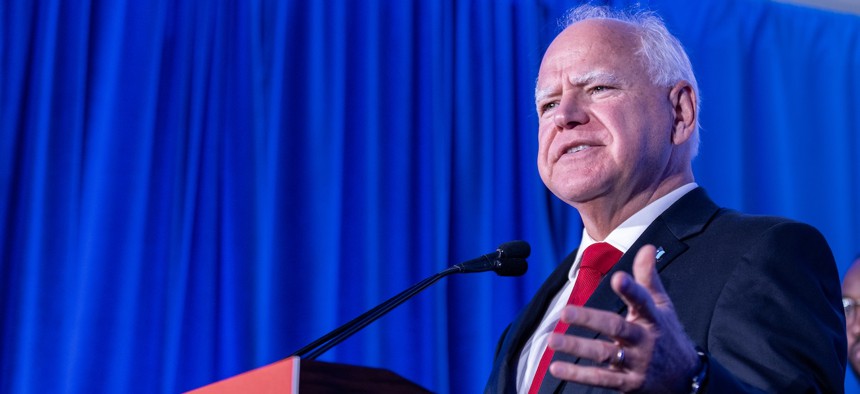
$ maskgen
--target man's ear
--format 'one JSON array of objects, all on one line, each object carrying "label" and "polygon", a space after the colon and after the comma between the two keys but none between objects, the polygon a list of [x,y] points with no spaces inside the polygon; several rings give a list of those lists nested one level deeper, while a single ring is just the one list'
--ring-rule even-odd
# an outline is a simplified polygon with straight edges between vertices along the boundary
[{"label": "man's ear", "polygon": [[688,81],[680,81],[671,88],[669,95],[669,99],[675,116],[672,134],[672,143],[676,145],[680,145],[691,138],[696,129],[698,111],[696,94]]}]

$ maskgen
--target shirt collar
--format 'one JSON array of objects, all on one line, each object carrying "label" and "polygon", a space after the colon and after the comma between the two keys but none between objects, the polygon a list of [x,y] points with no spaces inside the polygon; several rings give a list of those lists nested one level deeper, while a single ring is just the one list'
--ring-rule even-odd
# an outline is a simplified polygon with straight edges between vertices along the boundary
[{"label": "shirt collar", "polygon": [[[679,187],[649,204],[634,214],[613,230],[609,234],[604,241],[608,243],[619,250],[623,253],[627,252],[650,224],[661,214],[684,195],[699,186],[694,182]],[[597,242],[583,229],[581,242],[577,254],[574,266],[570,269],[569,276],[572,282],[576,272],[584,250],[589,246]]]}]

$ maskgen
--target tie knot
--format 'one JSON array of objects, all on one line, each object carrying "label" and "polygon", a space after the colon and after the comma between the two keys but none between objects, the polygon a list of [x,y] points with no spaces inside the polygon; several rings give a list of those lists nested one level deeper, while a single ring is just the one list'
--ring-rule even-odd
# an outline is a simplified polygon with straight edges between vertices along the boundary
[{"label": "tie knot", "polygon": [[591,245],[584,250],[581,263],[581,268],[590,268],[598,271],[603,276],[619,261],[622,255],[622,252],[606,242],[600,242]]}]

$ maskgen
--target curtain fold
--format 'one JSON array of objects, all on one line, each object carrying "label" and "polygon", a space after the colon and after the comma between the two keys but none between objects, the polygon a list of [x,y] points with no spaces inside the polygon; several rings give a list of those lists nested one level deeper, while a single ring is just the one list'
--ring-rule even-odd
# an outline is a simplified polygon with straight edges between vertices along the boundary
[{"label": "curtain fold", "polygon": [[[532,93],[540,59],[570,2],[550,0],[347,1],[197,0],[138,2],[8,0],[0,10],[0,393],[181,392],[273,362],[445,267],[491,251],[504,242],[522,238],[532,245],[529,274],[521,278],[500,278],[490,274],[453,276],[440,282],[324,355],[323,360],[390,369],[438,393],[481,392],[499,335],[558,262],[579,243],[581,225],[577,212],[549,195],[536,171],[537,132]],[[681,2],[666,0],[645,3],[659,12],[688,49],[703,93],[702,149],[694,164],[698,181],[722,205],[756,213],[783,215],[811,223],[825,233],[844,272],[860,247],[859,105],[860,18],[759,0]],[[856,392],[856,382],[849,376],[845,389]],[[633,1],[606,1],[625,7]]]}]

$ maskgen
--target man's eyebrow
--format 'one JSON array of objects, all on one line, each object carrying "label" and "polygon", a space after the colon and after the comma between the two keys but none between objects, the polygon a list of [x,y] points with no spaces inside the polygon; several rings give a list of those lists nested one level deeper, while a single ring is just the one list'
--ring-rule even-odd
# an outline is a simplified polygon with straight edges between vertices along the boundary
[{"label": "man's eyebrow", "polygon": [[578,77],[571,82],[575,85],[586,85],[598,81],[606,83],[616,83],[620,81],[617,75],[606,71],[598,70],[594,70],[596,71],[591,71]]},{"label": "man's eyebrow", "polygon": [[[617,84],[620,80],[617,75],[606,71],[598,70],[593,70],[579,76],[570,81],[574,86],[579,86],[591,84],[597,82],[615,84]],[[542,89],[538,88],[536,83],[535,94],[535,102],[540,102],[555,92],[555,89],[549,88]]]},{"label": "man's eyebrow", "polygon": [[542,102],[545,98],[551,95],[552,90],[548,89],[538,89],[536,86],[535,93],[535,102],[538,103]]}]

